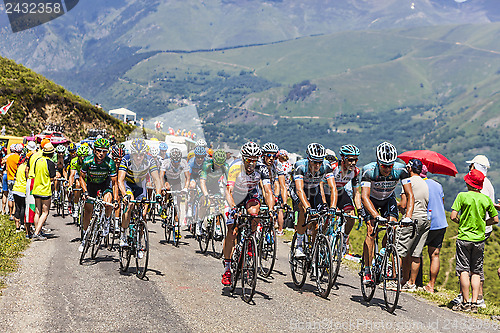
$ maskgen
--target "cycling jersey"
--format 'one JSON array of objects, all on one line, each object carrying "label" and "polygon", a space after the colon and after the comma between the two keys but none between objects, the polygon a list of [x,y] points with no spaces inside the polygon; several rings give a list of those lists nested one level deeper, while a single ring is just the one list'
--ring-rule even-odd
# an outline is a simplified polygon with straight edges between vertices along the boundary
[{"label": "cycling jersey", "polygon": [[323,179],[327,180],[333,177],[332,169],[328,161],[324,160],[318,172],[314,174],[309,172],[309,163],[308,159],[303,159],[296,162],[294,167],[293,176],[294,181],[293,185],[295,188],[295,180],[303,180],[303,186],[305,191],[308,192],[308,196],[319,191],[319,184]]},{"label": "cycling jersey", "polygon": [[[345,188],[344,188],[350,181],[353,189],[359,186],[359,178],[360,172],[359,168],[355,167],[352,171],[350,171],[346,174],[342,174],[342,167],[340,162],[334,162],[336,163],[331,163],[331,167],[336,185],[337,191],[339,194],[343,192]],[[330,190],[329,186],[324,186],[325,194],[330,194]]]},{"label": "cycling jersey", "polygon": [[228,171],[229,167],[227,163],[226,163],[217,169],[215,169],[213,159],[205,159],[200,172],[200,179],[206,180],[206,187],[208,192],[216,194],[219,193],[219,183],[223,177],[228,178]]},{"label": "cycling jersey", "polygon": [[73,158],[70,163],[70,170],[76,170],[78,175],[79,171],[80,172],[83,162],[82,160],[82,163],[79,163],[78,159],[78,155],[77,157]]},{"label": "cycling jersey", "polygon": [[189,171],[189,167],[187,161],[183,159],[178,163],[175,165],[170,158],[164,160],[161,166],[161,171],[165,171],[165,177],[167,181],[170,179],[180,179],[181,174],[187,171]]},{"label": "cycling jersey", "polygon": [[126,171],[125,181],[132,184],[140,184],[146,180],[147,176],[153,172],[158,171],[158,167],[155,161],[151,156],[147,155],[143,158],[141,164],[137,165],[134,160],[129,153],[122,158],[119,168],[120,171]]},{"label": "cycling jersey", "polygon": [[102,163],[98,164],[95,160],[94,156],[90,155],[85,158],[82,164],[80,171],[86,177],[87,183],[94,183],[99,184],[105,182],[110,177],[116,177],[117,173],[115,162],[108,156],[105,157]]},{"label": "cycling jersey", "polygon": [[192,158],[188,163],[189,169],[189,171],[191,175],[190,180],[196,179],[194,180],[198,179],[204,163],[207,159],[206,157],[199,165],[196,161],[196,158]]},{"label": "cycling jersey", "polygon": [[231,165],[229,169],[228,180],[228,186],[230,185],[234,186],[234,191],[240,194],[246,194],[252,191],[256,190],[260,180],[267,181],[268,179],[268,174],[262,173],[262,170],[256,167],[252,174],[247,174],[245,170],[244,163],[241,159],[236,159]]},{"label": "cycling jersey", "polygon": [[370,197],[379,200],[384,200],[390,197],[393,193],[399,181],[403,185],[411,183],[410,176],[408,173],[404,164],[396,162],[394,164],[390,174],[386,178],[380,174],[379,167],[377,162],[373,162],[363,166],[362,171],[361,186],[371,188]]}]

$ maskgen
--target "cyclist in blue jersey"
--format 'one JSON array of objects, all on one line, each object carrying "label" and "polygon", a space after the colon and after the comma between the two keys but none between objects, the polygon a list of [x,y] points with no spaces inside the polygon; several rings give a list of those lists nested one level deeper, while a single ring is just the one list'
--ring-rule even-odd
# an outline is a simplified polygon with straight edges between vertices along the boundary
[{"label": "cyclist in blue jersey", "polygon": [[194,150],[194,157],[188,162],[189,170],[190,175],[189,180],[188,188],[189,192],[187,203],[186,212],[186,217],[188,218],[193,216],[193,209],[192,209],[194,198],[196,197],[196,193],[200,193],[199,187],[199,183],[200,173],[202,169],[204,163],[207,157],[207,152],[205,148],[201,146],[197,146]]},{"label": "cyclist in blue jersey", "polygon": [[312,215],[317,214],[321,204],[324,204],[322,198],[320,190],[320,182],[326,178],[327,184],[330,188],[331,194],[330,202],[328,204],[331,213],[335,213],[337,202],[337,195],[336,186],[330,163],[325,159],[326,153],[325,149],[320,143],[312,143],[307,146],[306,154],[307,158],[300,160],[295,163],[293,174],[294,184],[294,190],[299,201],[298,205],[299,211],[299,215],[298,222],[296,226],[297,240],[297,247],[294,254],[296,258],[304,258],[303,245],[304,235],[307,228],[312,228],[314,238],[316,231],[316,222],[311,223],[308,227],[304,227],[306,213]]},{"label": "cyclist in blue jersey", "polygon": [[[118,172],[118,187],[125,203],[128,207],[124,213],[124,217],[122,223],[122,228],[120,240],[120,246],[128,246],[125,232],[128,228],[134,204],[129,200],[140,200],[147,197],[147,191],[146,184],[148,175],[153,180],[156,191],[156,201],[160,201],[161,197],[161,191],[162,185],[160,179],[157,165],[153,158],[146,154],[147,150],[147,145],[143,139],[134,139],[131,144],[130,149],[130,154],[125,155],[122,159]],[[145,221],[148,208],[146,204],[143,214]]]},{"label": "cyclist in blue jersey", "polygon": [[[402,222],[411,222],[414,203],[414,197],[411,186],[410,176],[404,164],[395,162],[397,158],[397,150],[390,142],[383,142],[376,148],[377,161],[365,165],[362,170],[361,187],[361,197],[364,208],[363,214],[367,225],[367,234],[364,245],[363,254],[363,259],[365,263],[371,263],[374,255],[375,239],[372,235],[376,219],[381,223],[387,222],[387,218],[392,221],[397,221],[399,215],[394,190],[400,181],[408,199],[408,204],[406,214]],[[367,264],[364,271],[363,284],[369,285],[374,283],[370,271],[370,264]]]}]

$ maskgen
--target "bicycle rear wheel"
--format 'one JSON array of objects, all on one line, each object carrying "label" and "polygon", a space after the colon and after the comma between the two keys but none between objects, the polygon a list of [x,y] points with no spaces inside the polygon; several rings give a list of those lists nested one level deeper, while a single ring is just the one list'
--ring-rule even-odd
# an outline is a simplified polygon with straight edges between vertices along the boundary
[{"label": "bicycle rear wheel", "polygon": [[257,247],[256,243],[255,238],[251,236],[251,237],[245,239],[243,248],[242,257],[241,277],[242,287],[242,298],[245,302],[249,303],[252,299],[254,294],[257,280]]},{"label": "bicycle rear wheel", "polygon": [[163,221],[165,240],[167,243],[170,242],[171,233],[173,226],[173,210],[171,205],[167,204],[165,208],[165,214],[166,218],[164,222]]},{"label": "bicycle rear wheel", "polygon": [[307,275],[307,259],[299,259],[295,258],[295,252],[297,240],[297,233],[295,233],[292,239],[290,252],[289,257],[289,261],[291,272],[292,279],[294,284],[297,288],[302,288],[305,282]]},{"label": "bicycle rear wheel", "polygon": [[259,268],[259,273],[264,277],[268,277],[271,273],[273,269],[275,263],[276,257],[276,232],[273,226],[264,228],[258,250]]},{"label": "bicycle rear wheel", "polygon": [[241,248],[240,250],[239,245],[236,245],[234,250],[233,252],[231,264],[230,263],[231,279],[230,292],[233,293],[236,287],[241,271],[241,265],[240,254]]},{"label": "bicycle rear wheel", "polygon": [[340,230],[336,233],[334,233],[332,238],[331,239],[332,243],[331,244],[332,266],[333,266],[332,283],[332,285],[335,284],[338,277],[338,273],[339,273],[342,260],[343,234],[344,233]]},{"label": "bicycle rear wheel", "polygon": [[[201,230],[201,235],[197,236],[198,242],[200,248],[200,252],[204,254],[207,251],[211,236],[213,232],[214,219],[213,217],[207,220],[207,230]],[[197,228],[197,226],[194,227]],[[203,221],[202,224],[203,226]]]},{"label": "bicycle rear wheel", "polygon": [[211,236],[212,240],[212,246],[213,256],[218,259],[222,258],[223,252],[224,239],[225,239],[227,232],[226,224],[224,218],[222,214],[218,214],[215,218],[212,227],[212,232]]},{"label": "bicycle rear wheel", "polygon": [[[61,206],[60,201],[61,203],[61,198],[58,198],[55,202],[56,210],[56,214],[57,216],[61,216]],[[60,190],[59,193],[60,195]]]},{"label": "bicycle rear wheel", "polygon": [[60,192],[60,197],[61,213],[63,220],[65,217],[65,197],[66,195],[63,184]]},{"label": "bicycle rear wheel", "polygon": [[386,309],[389,313],[393,313],[396,309],[401,287],[399,257],[396,248],[393,246],[388,246],[384,255],[382,263],[382,275],[384,296],[384,300],[386,305]]},{"label": "bicycle rear wheel", "polygon": [[333,272],[332,257],[330,249],[330,245],[326,236],[322,234],[318,234],[316,237],[315,244],[316,251],[314,257],[314,266],[316,279],[316,283],[318,290],[320,294],[323,298],[327,298],[329,294],[333,284],[332,276]]},{"label": "bicycle rear wheel", "polygon": [[[359,273],[360,278],[361,282],[361,288],[363,299],[368,302],[370,302],[374,295],[376,287],[376,283],[373,283],[366,285],[363,282],[365,274],[365,270],[364,259],[362,259],[361,264],[361,269]],[[372,272],[372,279],[375,279],[375,272]]]},{"label": "bicycle rear wheel", "polygon": [[[173,233],[173,243],[175,247],[178,247],[181,234],[180,232],[181,230],[180,221],[175,222],[175,215],[178,215],[177,209],[174,206],[173,212],[174,210],[173,218],[172,223],[173,221],[172,235]],[[178,218],[180,218],[179,215]]]},{"label": "bicycle rear wheel", "polygon": [[138,278],[143,279],[146,273],[148,264],[149,256],[149,238],[147,225],[144,221],[140,221],[136,226],[137,227],[136,242],[136,255],[135,253],[136,261],[136,274]]}]

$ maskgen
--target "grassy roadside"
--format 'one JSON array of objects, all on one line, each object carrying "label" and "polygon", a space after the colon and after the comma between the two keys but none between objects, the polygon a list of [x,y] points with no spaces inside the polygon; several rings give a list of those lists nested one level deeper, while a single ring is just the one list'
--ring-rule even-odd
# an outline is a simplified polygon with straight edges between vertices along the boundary
[{"label": "grassy roadside", "polygon": [[0,295],[2,294],[2,290],[6,285],[5,278],[7,274],[15,271],[18,266],[18,260],[21,256],[21,252],[27,248],[30,242],[27,238],[26,240],[24,233],[16,233],[15,225],[14,221],[9,221],[8,216],[2,215],[0,218]]}]

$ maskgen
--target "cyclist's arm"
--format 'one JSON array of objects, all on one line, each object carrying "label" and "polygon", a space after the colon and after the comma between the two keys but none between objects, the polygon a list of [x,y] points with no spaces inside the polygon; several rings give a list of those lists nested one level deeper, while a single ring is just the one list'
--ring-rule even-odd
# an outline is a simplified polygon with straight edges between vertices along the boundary
[{"label": "cyclist's arm", "polygon": [[206,187],[206,180],[201,178],[200,179],[200,187],[204,196],[208,196],[208,191]]},{"label": "cyclist's arm", "polygon": [[296,193],[298,197],[304,208],[305,209],[310,208],[310,203],[309,203],[305,194],[304,187],[304,183],[302,179],[296,179],[295,181]]},{"label": "cyclist's arm", "polygon": [[264,195],[266,203],[269,209],[269,211],[272,211],[274,208],[274,197],[271,186],[270,184],[266,184],[265,186],[264,184]]},{"label": "cyclist's arm", "polygon": [[400,213],[404,215],[405,212],[407,207],[407,200],[405,192],[401,193],[401,198],[397,205],[398,205],[398,210],[399,208]]},{"label": "cyclist's arm", "polygon": [[336,188],[336,184],[333,176],[327,178],[327,183],[330,188],[331,193],[330,198],[330,208],[333,208],[337,206],[338,194],[338,192]]},{"label": "cyclist's arm", "polygon": [[115,174],[115,176],[110,177],[112,182],[113,199],[114,201],[118,201],[119,197],[119,191],[117,178],[118,178]]},{"label": "cyclist's arm", "polygon": [[81,170],[80,171],[80,176],[79,178],[81,187],[83,192],[87,192],[87,186],[85,181],[86,173],[85,171]]},{"label": "cyclist's arm", "polygon": [[118,184],[118,188],[120,193],[123,197],[126,195],[125,180],[126,175],[126,171],[122,170],[119,170],[118,173],[117,180]]},{"label": "cyclist's arm", "polygon": [[71,188],[73,184],[75,179],[76,171],[77,170],[71,169],[70,170],[69,181],[69,185]]},{"label": "cyclist's arm", "polygon": [[188,189],[190,181],[190,175],[189,171],[185,171],[184,173],[185,177],[185,183],[184,188],[187,189]]},{"label": "cyclist's arm", "polygon": [[156,170],[151,172],[151,175],[153,179],[154,185],[155,183],[156,192],[157,194],[161,194],[162,185],[161,187],[161,181],[158,170]]},{"label": "cyclist's arm", "polygon": [[235,207],[236,205],[233,198],[234,186],[234,184],[228,184],[226,187],[226,200],[228,204],[231,209]]},{"label": "cyclist's arm", "polygon": [[282,198],[283,202],[283,204],[286,204],[287,202],[287,197],[288,193],[286,187],[285,175],[279,175],[278,177],[278,181]]},{"label": "cyclist's arm", "polygon": [[361,210],[362,206],[361,196],[360,191],[358,186],[354,187],[353,186],[353,191],[354,203],[356,207],[357,211]]},{"label": "cyclist's arm", "polygon": [[361,190],[361,200],[363,205],[370,215],[375,218],[381,216],[377,210],[375,208],[370,198],[370,193],[371,187],[362,185]]},{"label": "cyclist's arm", "polygon": [[407,197],[407,207],[405,217],[411,218],[412,216],[413,211],[414,207],[414,196],[410,182],[407,183],[402,186]]},{"label": "cyclist's arm", "polygon": [[319,185],[320,189],[320,191],[322,199],[323,202],[328,204],[326,200],[326,194],[325,194],[323,181],[321,181]]}]

